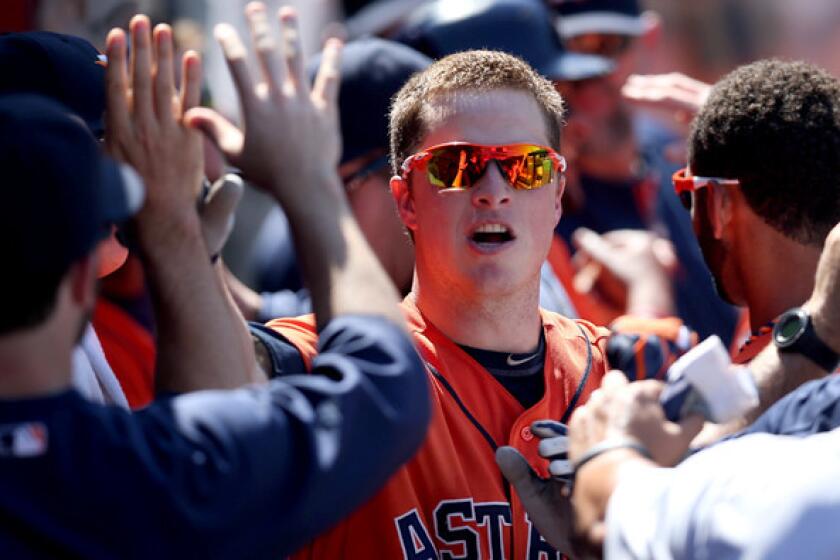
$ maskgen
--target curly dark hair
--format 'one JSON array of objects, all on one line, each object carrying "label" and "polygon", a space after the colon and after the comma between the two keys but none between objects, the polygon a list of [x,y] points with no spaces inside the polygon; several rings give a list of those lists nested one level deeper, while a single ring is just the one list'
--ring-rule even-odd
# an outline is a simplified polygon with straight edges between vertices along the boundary
[{"label": "curly dark hair", "polygon": [[694,121],[689,141],[689,164],[696,175],[735,178],[741,181],[741,189],[750,207],[769,225],[799,243],[821,247],[829,231],[840,219],[840,82],[825,71],[807,63],[763,60],[736,69],[715,85],[706,103]]}]

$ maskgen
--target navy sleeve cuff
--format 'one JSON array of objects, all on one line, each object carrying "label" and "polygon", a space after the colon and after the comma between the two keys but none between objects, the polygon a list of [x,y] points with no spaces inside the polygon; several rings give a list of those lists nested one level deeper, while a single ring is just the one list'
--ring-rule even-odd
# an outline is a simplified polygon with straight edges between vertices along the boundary
[{"label": "navy sleeve cuff", "polygon": [[253,337],[257,339],[266,349],[271,360],[271,371],[267,372],[269,378],[292,374],[299,374],[306,371],[305,363],[299,351],[295,346],[279,333],[259,323],[249,322],[249,329]]}]

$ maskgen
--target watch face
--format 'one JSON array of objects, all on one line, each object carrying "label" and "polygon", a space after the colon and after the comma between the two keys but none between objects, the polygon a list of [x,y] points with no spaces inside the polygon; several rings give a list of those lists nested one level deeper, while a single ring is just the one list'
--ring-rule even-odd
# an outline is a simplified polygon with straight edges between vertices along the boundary
[{"label": "watch face", "polygon": [[807,317],[801,310],[797,309],[788,312],[783,315],[775,326],[774,331],[774,335],[775,341],[778,346],[783,348],[794,344],[803,333],[807,325]]}]

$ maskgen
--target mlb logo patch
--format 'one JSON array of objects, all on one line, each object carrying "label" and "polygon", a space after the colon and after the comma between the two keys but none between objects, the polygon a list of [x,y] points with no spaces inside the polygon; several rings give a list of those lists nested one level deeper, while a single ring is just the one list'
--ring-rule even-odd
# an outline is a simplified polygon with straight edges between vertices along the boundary
[{"label": "mlb logo patch", "polygon": [[45,454],[48,448],[48,431],[45,425],[39,422],[21,423],[0,425],[0,457],[21,458],[35,457]]}]

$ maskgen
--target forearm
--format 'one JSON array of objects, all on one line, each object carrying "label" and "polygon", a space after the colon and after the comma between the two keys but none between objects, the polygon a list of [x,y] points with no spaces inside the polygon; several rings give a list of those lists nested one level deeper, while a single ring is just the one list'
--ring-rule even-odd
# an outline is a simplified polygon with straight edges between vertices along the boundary
[{"label": "forearm", "polygon": [[[189,511],[194,519],[208,519],[206,537],[219,543],[214,551],[218,556],[254,557],[249,546],[264,552],[270,542],[276,545],[276,557],[286,556],[353,511],[376,491],[422,443],[430,414],[425,371],[409,337],[389,321],[367,317],[345,317],[332,322],[322,333],[320,355],[315,359],[313,375],[293,375],[233,392],[200,392],[161,401],[143,413],[147,419],[158,417],[162,408],[169,407],[179,433],[190,440],[184,460],[181,511]],[[208,461],[195,463],[194,449],[201,449]],[[168,442],[162,456],[179,447]],[[242,526],[249,526],[247,541],[243,542]],[[233,502],[242,507],[218,507]],[[205,489],[212,489],[210,501]]]},{"label": "forearm", "polygon": [[248,320],[243,315],[226,281],[226,276],[230,273],[226,268],[222,260],[218,259],[213,268],[218,282],[224,295],[225,316],[229,319],[236,333],[241,350],[241,356],[245,361],[246,366],[251,366],[250,379],[246,382],[266,382],[268,378],[262,368],[257,365],[254,344],[248,326]]},{"label": "forearm", "polygon": [[138,226],[138,237],[149,281],[157,325],[157,346],[156,383],[158,391],[181,392],[214,388],[233,388],[252,381],[256,370],[252,346],[244,322],[228,299],[219,276],[213,269],[203,241],[197,213],[189,212],[177,220],[171,220],[169,228],[144,228],[142,222]]},{"label": "forearm", "polygon": [[305,199],[292,196],[277,197],[286,212],[295,242],[295,247],[305,284],[309,289],[319,330],[335,316],[346,314],[369,314],[385,316],[400,326],[404,322],[396,304],[400,300],[397,291],[367,243],[350,210],[335,173],[325,173],[318,176],[324,185],[311,189],[312,196]]}]

